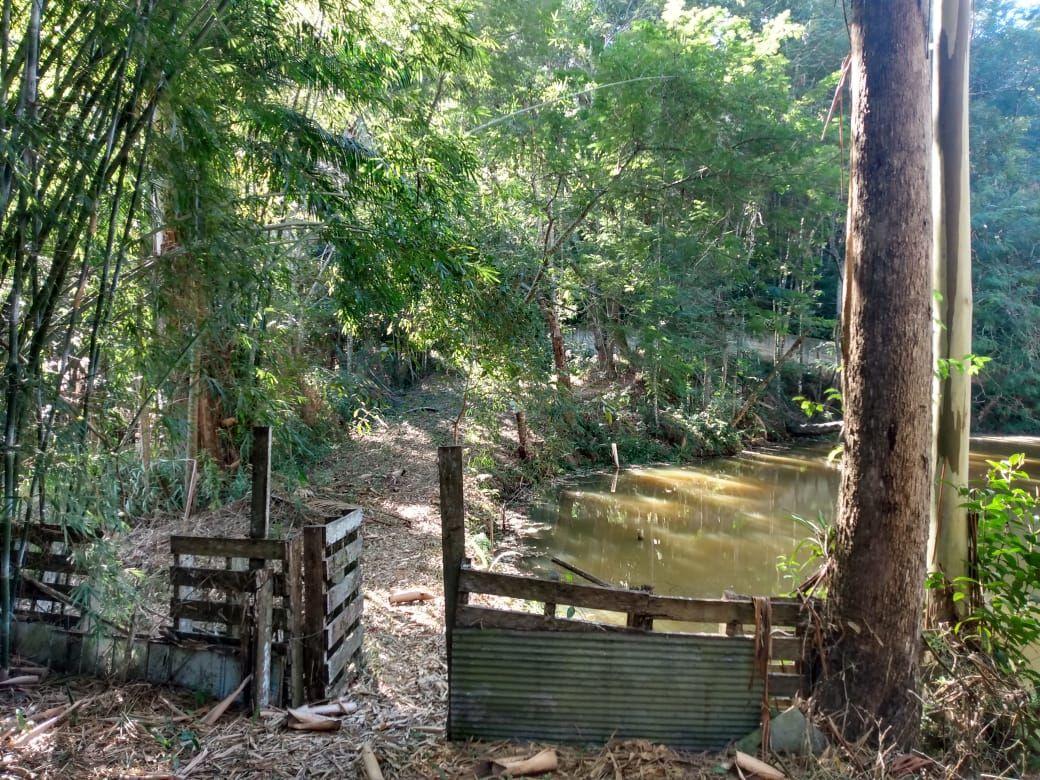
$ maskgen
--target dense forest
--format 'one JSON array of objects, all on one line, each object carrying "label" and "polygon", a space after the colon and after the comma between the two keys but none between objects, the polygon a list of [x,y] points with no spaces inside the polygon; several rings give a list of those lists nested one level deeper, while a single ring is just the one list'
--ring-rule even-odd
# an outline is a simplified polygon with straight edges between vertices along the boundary
[{"label": "dense forest", "polygon": [[[392,0],[3,0],[0,63],[0,281],[4,399],[3,618],[30,523],[123,533],[163,512],[190,516],[247,495],[253,427],[272,425],[276,479],[287,492],[310,481],[313,467],[335,446],[379,428],[407,389],[435,376],[454,387],[453,434],[504,494],[566,471],[734,454],[751,442],[784,440],[802,425],[843,417],[840,363],[852,130],[849,11],[833,0]],[[1038,436],[1040,422],[1040,10],[1009,0],[976,0],[970,65],[971,253],[974,299],[971,375],[972,431]]]}]

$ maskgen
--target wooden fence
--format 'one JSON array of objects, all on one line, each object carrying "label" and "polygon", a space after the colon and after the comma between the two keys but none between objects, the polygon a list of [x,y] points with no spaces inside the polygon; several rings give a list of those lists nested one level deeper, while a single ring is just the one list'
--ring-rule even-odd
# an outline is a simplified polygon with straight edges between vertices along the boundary
[{"label": "wooden fence", "polygon": [[302,561],[301,577],[303,610],[302,625],[306,640],[303,644],[303,664],[307,671],[305,685],[308,699],[314,699],[335,696],[351,677],[350,668],[361,645],[363,600],[360,591],[361,509],[355,510],[325,525],[305,527],[299,539],[298,548],[290,554]]},{"label": "wooden fence", "polygon": [[122,672],[158,682],[178,682],[222,697],[252,673],[249,698],[255,708],[288,700],[295,704],[336,695],[349,683],[357,669],[362,640],[360,576],[362,510],[358,507],[300,528],[285,539],[270,539],[269,506],[270,430],[260,428],[254,437],[251,538],[176,536],[170,538],[171,640],[137,637],[106,623],[107,637],[89,640],[85,623],[91,611],[81,608],[76,588],[90,579],[67,543],[68,531],[56,527],[32,526],[15,602],[20,627],[15,632],[16,652],[63,670],[108,673],[121,666]]},{"label": "wooden fence", "polygon": [[76,591],[87,581],[87,572],[84,563],[76,559],[72,543],[82,537],[58,526],[48,525],[33,525],[24,530],[24,539],[17,539],[15,545],[15,560],[24,540],[24,555],[19,569],[20,575],[14,595],[13,612],[16,619],[45,622],[67,627],[76,624],[82,616],[82,593]]},{"label": "wooden fence", "polygon": [[[777,598],[701,599],[661,596],[646,592],[481,571],[470,567],[464,556],[460,448],[448,447],[440,450],[446,622],[449,677],[448,738],[516,738],[557,741],[603,742],[615,736],[650,739],[689,749],[719,748],[753,730],[776,701],[789,699],[805,687],[805,610],[800,602]],[[505,605],[470,603],[510,598]]]}]

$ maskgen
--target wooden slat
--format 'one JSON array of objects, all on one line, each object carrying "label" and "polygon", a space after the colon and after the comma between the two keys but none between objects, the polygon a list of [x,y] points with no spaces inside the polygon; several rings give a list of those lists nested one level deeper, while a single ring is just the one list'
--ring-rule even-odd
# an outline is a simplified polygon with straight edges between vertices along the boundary
[{"label": "wooden slat", "polygon": [[[478,593],[627,613],[637,613],[655,619],[666,619],[684,622],[715,623],[728,623],[734,621],[754,625],[754,608],[752,600],[695,599],[659,596],[643,592],[568,583],[523,576],[493,573],[464,568],[460,574],[459,587],[460,592]],[[772,624],[777,625],[797,625],[805,620],[800,614],[802,606],[796,601],[772,600]]]},{"label": "wooden slat", "polygon": [[214,589],[230,591],[237,593],[248,591],[253,585],[254,576],[252,572],[221,569],[200,568],[176,566],[170,568],[170,576],[171,584],[175,586],[189,586],[201,589]]},{"label": "wooden slat", "polygon": [[221,623],[231,627],[241,626],[243,615],[242,605],[235,603],[229,604],[195,600],[174,600],[171,604],[171,617],[176,620],[181,619],[212,623]]},{"label": "wooden slat", "polygon": [[359,593],[356,598],[346,606],[346,608],[327,625],[324,630],[326,647],[330,649],[346,634],[361,616],[363,611],[363,599]]},{"label": "wooden slat", "polygon": [[272,618],[273,584],[268,570],[253,572],[254,575],[263,575],[261,582],[259,576],[257,590],[254,598],[255,612],[251,652],[253,663],[253,680],[251,686],[251,702],[254,714],[259,714],[260,709],[269,705],[271,696],[270,679],[272,660]]},{"label": "wooden slat", "polygon": [[67,628],[76,624],[81,619],[78,614],[71,612],[44,612],[36,610],[20,609],[17,606],[18,599],[15,599],[16,606],[13,610],[13,614],[17,620],[25,622],[45,622],[51,624],[60,625]]},{"label": "wooden slat", "polygon": [[296,534],[289,539],[287,545],[287,556],[284,564],[285,572],[286,600],[290,625],[289,640],[290,697],[293,707],[303,705],[305,696],[303,638],[305,630],[304,619],[302,568],[303,544],[302,536]]},{"label": "wooden slat", "polygon": [[[202,589],[214,589],[237,593],[246,592],[254,586],[254,572],[248,571],[175,566],[170,568],[171,584],[175,586],[187,586]],[[285,585],[285,577],[279,574],[272,574],[273,596],[280,597],[284,595]]]},{"label": "wooden slat", "polygon": [[325,692],[325,648],[322,635],[325,623],[325,596],[323,564],[325,553],[324,528],[319,526],[305,526],[302,531],[302,568],[305,635],[303,650],[305,699],[314,700],[321,698]]},{"label": "wooden slat", "polygon": [[558,631],[585,633],[645,633],[644,631],[623,626],[575,620],[515,611],[468,605],[459,605],[456,609],[456,628],[477,628]]},{"label": "wooden slat", "polygon": [[329,546],[333,545],[350,534],[357,531],[360,527],[362,523],[363,515],[361,508],[354,508],[342,516],[330,522],[325,524],[325,544]]},{"label": "wooden slat", "polygon": [[[475,628],[541,631],[555,631],[596,634],[609,633],[644,634],[646,630],[632,627],[547,616],[539,614],[469,605],[458,605],[455,628]],[[772,640],[772,659],[778,661],[795,661],[801,658],[802,640],[796,637],[774,636]],[[739,636],[731,638],[738,642],[752,642],[753,636]],[[689,636],[689,634],[654,632],[662,636]]]},{"label": "wooden slat", "polygon": [[329,683],[335,681],[339,674],[350,662],[361,645],[363,633],[362,627],[360,623],[327,661]]},{"label": "wooden slat", "polygon": [[[200,600],[182,600],[176,599],[171,602],[171,618],[175,620],[190,620],[201,622],[224,624],[230,628],[237,628],[242,625],[243,611],[240,603],[211,602]],[[274,629],[281,630],[288,630],[288,616],[285,609],[280,607],[274,607],[272,611],[272,624]]]},{"label": "wooden slat", "polygon": [[21,568],[25,570],[43,571],[67,573],[85,573],[84,567],[79,566],[67,555],[49,552],[27,551]]},{"label": "wooden slat", "polygon": [[790,674],[773,672],[769,674],[769,693],[770,697],[784,698],[791,698],[796,694],[801,691],[803,684],[803,677],[798,674]]},{"label": "wooden slat", "polygon": [[254,558],[269,560],[282,560],[285,556],[285,542],[281,540],[182,536],[170,536],[170,552],[175,555],[188,555],[222,557]]},{"label": "wooden slat", "polygon": [[[39,588],[33,583],[27,580],[20,580],[15,589],[15,599],[33,599],[37,601],[45,601],[57,603],[62,603],[58,599]],[[69,598],[73,598],[73,592],[78,586],[74,584],[56,583],[42,583],[49,588]]]},{"label": "wooden slat", "polygon": [[358,588],[360,569],[355,569],[348,574],[337,584],[328,588],[325,599],[326,611],[326,615],[332,614],[339,605],[348,600],[351,596]]},{"label": "wooden slat", "polygon": [[104,536],[102,529],[94,529],[90,532],[84,532],[72,527],[64,527],[52,524],[33,524],[28,527],[26,538],[31,542],[42,543],[62,542],[79,543],[91,542]]},{"label": "wooden slat", "polygon": [[330,556],[325,562],[325,577],[327,581],[331,581],[340,576],[348,565],[355,562],[359,559],[362,548],[362,539],[359,537],[342,549]]}]

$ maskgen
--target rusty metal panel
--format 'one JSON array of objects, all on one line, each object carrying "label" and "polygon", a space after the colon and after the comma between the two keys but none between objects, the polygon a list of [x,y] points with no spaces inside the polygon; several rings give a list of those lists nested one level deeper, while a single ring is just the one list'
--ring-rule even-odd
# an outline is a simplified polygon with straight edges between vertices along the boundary
[{"label": "rusty metal panel", "polygon": [[707,635],[574,633],[457,627],[453,634],[450,703],[450,739],[499,738],[602,743],[614,737],[647,739],[681,748],[697,750],[719,748],[755,729],[759,723],[763,681],[753,673],[753,643],[746,638]]}]

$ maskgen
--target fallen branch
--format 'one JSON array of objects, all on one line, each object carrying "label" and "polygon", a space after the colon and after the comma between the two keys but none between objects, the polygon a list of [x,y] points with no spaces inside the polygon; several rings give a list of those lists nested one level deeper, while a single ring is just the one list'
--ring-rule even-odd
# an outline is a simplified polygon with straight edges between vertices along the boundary
[{"label": "fallen branch", "polygon": [[201,721],[202,725],[210,726],[214,725],[238,697],[252,678],[253,674],[249,674],[242,680],[237,688],[230,694],[213,707],[205,717]]},{"label": "fallen branch", "polygon": [[397,605],[427,601],[435,599],[436,595],[429,591],[424,589],[413,589],[409,590],[398,591],[389,595],[389,605]]},{"label": "fallen branch", "polygon": [[731,425],[736,428],[758,400],[761,395],[779,372],[782,367],[798,349],[804,340],[804,335],[799,335],[784,354],[779,358],[768,375],[752,392],[732,420]]},{"label": "fallen branch", "polygon": [[377,759],[370,745],[366,741],[361,748],[361,758],[366,777],[370,780],[384,780],[384,776],[381,770]]},{"label": "fallen branch", "polygon": [[573,573],[578,575],[592,583],[604,587],[615,587],[614,585],[582,569],[575,565],[561,559],[553,555],[550,560],[559,566]]},{"label": "fallen branch", "polygon": [[287,710],[291,719],[287,724],[289,728],[296,730],[322,732],[337,731],[341,726],[341,721],[304,708]]},{"label": "fallen branch", "polygon": [[78,700],[69,706],[64,708],[57,714],[43,721],[27,732],[14,739],[11,744],[14,747],[25,745],[42,735],[64,720],[72,713],[84,704],[90,700],[90,698]]},{"label": "fallen branch", "polygon": [[734,766],[739,770],[749,772],[753,776],[765,780],[786,780],[786,775],[768,764],[738,750],[736,753]]},{"label": "fallen branch", "polygon": [[484,772],[494,775],[503,775],[511,777],[537,775],[558,770],[558,759],[555,749],[548,748],[529,758],[513,758],[493,759],[481,768]]},{"label": "fallen branch", "polygon": [[20,675],[22,676],[11,677],[0,682],[0,688],[11,687],[22,685],[35,685],[40,681],[40,677],[36,675]]}]

